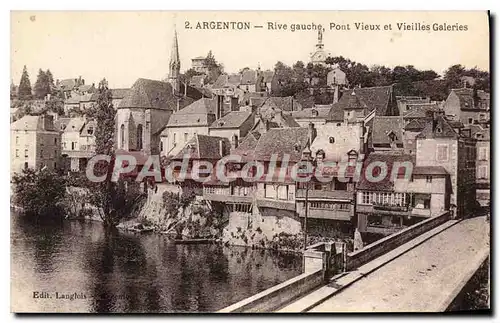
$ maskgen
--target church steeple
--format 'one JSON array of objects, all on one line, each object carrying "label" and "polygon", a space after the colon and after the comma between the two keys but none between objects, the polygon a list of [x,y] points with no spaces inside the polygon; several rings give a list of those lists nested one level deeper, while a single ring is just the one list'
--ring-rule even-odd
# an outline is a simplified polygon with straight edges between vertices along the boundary
[{"label": "church steeple", "polygon": [[316,47],[318,50],[323,49],[324,45],[322,41],[323,36],[323,32],[321,26],[318,30],[318,44],[317,42]]},{"label": "church steeple", "polygon": [[180,90],[180,82],[179,78],[180,72],[180,63],[177,33],[174,25],[174,36],[173,40],[170,60],[169,67],[169,74],[168,79],[174,90],[177,94]]}]

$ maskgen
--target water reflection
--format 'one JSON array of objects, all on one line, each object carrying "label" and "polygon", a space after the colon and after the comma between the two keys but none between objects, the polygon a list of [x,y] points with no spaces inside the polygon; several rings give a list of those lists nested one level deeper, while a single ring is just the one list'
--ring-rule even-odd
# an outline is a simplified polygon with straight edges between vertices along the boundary
[{"label": "water reflection", "polygon": [[[14,216],[12,223],[12,286],[13,310],[87,312],[197,312],[215,311],[297,275],[301,272],[301,257],[262,250],[234,247],[228,248],[215,245],[176,245],[161,235],[153,234],[140,235],[126,234],[115,231],[105,231],[100,223],[78,222],[67,222],[40,226],[25,222]],[[71,301],[40,300],[32,298],[32,292],[38,290],[47,292],[84,293],[87,298]]]}]

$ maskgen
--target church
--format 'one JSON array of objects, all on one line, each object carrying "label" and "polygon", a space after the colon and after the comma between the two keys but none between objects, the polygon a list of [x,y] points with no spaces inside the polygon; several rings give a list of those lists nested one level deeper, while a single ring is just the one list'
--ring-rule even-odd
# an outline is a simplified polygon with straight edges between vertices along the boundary
[{"label": "church", "polygon": [[169,121],[171,114],[202,98],[203,94],[195,88],[181,82],[180,77],[180,60],[177,33],[174,29],[174,34],[169,67],[168,80],[162,81],[140,78],[134,83],[130,90],[117,107],[116,124],[116,147],[118,151],[141,152],[145,154],[158,154],[160,150],[160,135]]}]

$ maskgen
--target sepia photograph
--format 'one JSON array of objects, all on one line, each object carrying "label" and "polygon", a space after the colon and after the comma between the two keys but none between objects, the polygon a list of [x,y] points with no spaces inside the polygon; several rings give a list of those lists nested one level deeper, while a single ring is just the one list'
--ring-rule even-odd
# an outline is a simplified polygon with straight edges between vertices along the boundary
[{"label": "sepia photograph", "polygon": [[10,312],[15,313],[221,313],[420,313],[491,314],[490,229],[491,219],[490,100],[490,12],[484,11],[10,11]]}]

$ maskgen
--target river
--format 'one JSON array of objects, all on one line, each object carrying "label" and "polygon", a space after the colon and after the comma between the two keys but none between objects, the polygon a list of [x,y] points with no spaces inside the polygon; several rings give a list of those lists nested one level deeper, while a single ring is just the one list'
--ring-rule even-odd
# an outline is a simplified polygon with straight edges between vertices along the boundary
[{"label": "river", "polygon": [[47,224],[35,224],[15,215],[11,216],[11,309],[15,312],[117,312],[140,313],[181,312],[209,312],[218,310],[300,274],[302,265],[300,256],[238,247],[224,247],[217,245],[177,245],[160,234],[130,234],[118,232],[107,233],[99,222],[69,221]]}]

